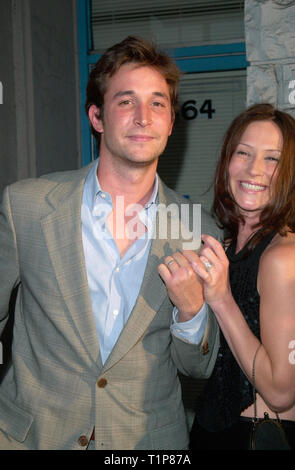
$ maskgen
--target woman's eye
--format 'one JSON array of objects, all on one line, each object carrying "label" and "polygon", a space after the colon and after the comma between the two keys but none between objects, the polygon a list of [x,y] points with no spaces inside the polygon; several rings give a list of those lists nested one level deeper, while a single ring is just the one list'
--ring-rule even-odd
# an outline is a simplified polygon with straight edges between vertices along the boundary
[{"label": "woman's eye", "polygon": [[250,154],[247,152],[240,150],[238,150],[237,153],[239,155],[245,156],[249,156]]},{"label": "woman's eye", "polygon": [[266,159],[268,160],[276,163],[279,162],[279,158],[277,157],[271,156],[267,156]]}]

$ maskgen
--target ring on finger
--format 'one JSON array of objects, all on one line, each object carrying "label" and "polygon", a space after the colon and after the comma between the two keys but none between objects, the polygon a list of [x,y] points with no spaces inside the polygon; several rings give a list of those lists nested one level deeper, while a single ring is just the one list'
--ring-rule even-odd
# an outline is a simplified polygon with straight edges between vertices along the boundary
[{"label": "ring on finger", "polygon": [[204,261],[204,264],[207,272],[209,272],[211,270],[212,266],[212,264],[208,261]]},{"label": "ring on finger", "polygon": [[167,267],[170,267],[168,266],[174,262],[177,262],[173,259],[172,259],[167,263]]}]

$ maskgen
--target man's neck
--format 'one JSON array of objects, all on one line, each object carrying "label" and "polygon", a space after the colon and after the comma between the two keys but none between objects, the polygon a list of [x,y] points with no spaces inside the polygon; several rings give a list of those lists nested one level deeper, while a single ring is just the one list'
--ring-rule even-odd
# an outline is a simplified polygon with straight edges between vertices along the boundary
[{"label": "man's neck", "polygon": [[[157,165],[157,160],[151,165],[139,167],[128,165],[124,167],[109,165],[105,164],[104,160],[99,160],[97,172],[97,176],[101,189],[111,195],[113,205],[113,209],[108,217],[107,224],[116,244],[121,257],[123,257],[126,252],[137,238],[129,237],[126,228],[130,219],[135,217],[150,199],[153,191]],[[137,232],[140,236],[145,233],[147,229],[142,222],[138,219]],[[130,214],[128,208],[136,204],[135,213]],[[120,227],[116,227],[119,220]]]},{"label": "man's neck", "polygon": [[105,162],[100,160],[98,165],[97,174],[98,179],[101,189],[111,195],[113,203],[115,201],[117,196],[123,196],[125,205],[127,206],[131,204],[140,204],[143,206],[147,203],[151,196],[153,189],[156,173],[157,165],[157,161],[147,166],[131,166],[126,165],[121,167],[117,165],[105,164]]}]

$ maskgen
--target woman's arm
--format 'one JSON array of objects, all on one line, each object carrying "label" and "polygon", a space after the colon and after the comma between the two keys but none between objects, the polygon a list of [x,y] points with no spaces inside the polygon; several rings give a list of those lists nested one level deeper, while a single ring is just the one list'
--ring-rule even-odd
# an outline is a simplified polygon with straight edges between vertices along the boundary
[{"label": "woman's arm", "polygon": [[[261,258],[258,276],[258,285],[261,301],[260,308],[261,346],[256,357],[255,376],[256,388],[270,408],[279,412],[289,409],[295,402],[295,365],[289,360],[291,343],[295,338],[295,243],[276,245],[268,249]],[[225,253],[220,243],[210,236],[204,236],[205,245],[200,258],[191,252],[184,253],[197,274],[201,277],[204,283],[204,298],[214,312],[225,337],[237,361],[247,377],[252,382],[252,366],[254,355],[260,343],[248,326],[238,306],[233,298],[230,288],[228,274],[228,261]],[[208,259],[212,265],[211,271],[207,272],[202,261]]]}]

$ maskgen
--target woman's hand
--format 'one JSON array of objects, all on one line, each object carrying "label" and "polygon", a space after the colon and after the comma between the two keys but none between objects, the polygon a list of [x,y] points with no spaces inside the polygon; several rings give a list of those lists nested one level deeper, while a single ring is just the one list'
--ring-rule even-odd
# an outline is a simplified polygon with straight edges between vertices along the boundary
[{"label": "woman's hand", "polygon": [[[177,308],[179,312],[178,319],[179,322],[187,321],[193,318],[201,308],[204,302],[202,287],[202,283],[194,271],[189,261],[183,254],[177,252],[172,255],[165,258],[165,264],[160,264],[158,268],[158,272],[165,283],[169,297],[172,302]],[[191,252],[191,256],[196,253]]]},{"label": "woman's hand", "polygon": [[203,291],[205,301],[210,305],[213,310],[224,303],[231,298],[231,291],[229,281],[229,276],[228,272],[229,262],[221,243],[211,236],[209,235],[202,235],[202,239],[204,244],[198,255],[188,251],[183,253],[186,258],[190,263],[195,272],[203,281]]}]

